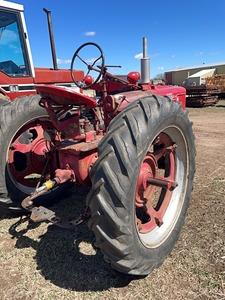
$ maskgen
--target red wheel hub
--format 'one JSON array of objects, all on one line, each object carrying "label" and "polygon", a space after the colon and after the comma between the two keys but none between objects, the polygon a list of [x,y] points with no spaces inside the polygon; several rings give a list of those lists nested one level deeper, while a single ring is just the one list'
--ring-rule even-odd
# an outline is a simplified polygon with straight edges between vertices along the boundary
[{"label": "red wheel hub", "polygon": [[[13,180],[17,182],[26,186],[33,187],[36,185],[38,177],[36,180],[34,176],[41,175],[45,167],[46,161],[46,154],[48,151],[49,143],[45,140],[44,135],[43,127],[40,125],[29,124],[29,129],[23,127],[20,131],[15,137],[9,149],[8,156],[8,166],[10,174],[13,178]],[[33,176],[35,179],[26,179],[27,175]]]},{"label": "red wheel hub", "polygon": [[137,183],[136,200],[136,207],[142,207],[146,204],[148,200],[147,199],[154,193],[155,189],[155,187],[148,184],[148,180],[149,178],[153,178],[156,176],[157,168],[157,164],[153,155],[147,155],[144,160],[141,166],[141,167]]},{"label": "red wheel hub", "polygon": [[136,188],[136,199],[135,197],[137,226],[140,233],[147,233],[160,226],[163,224],[163,218],[170,202],[173,191],[177,185],[175,181],[176,172],[175,159],[175,153],[176,145],[174,145],[172,141],[166,134],[162,133],[157,137],[155,147],[153,143],[153,152],[148,151],[141,165]]}]

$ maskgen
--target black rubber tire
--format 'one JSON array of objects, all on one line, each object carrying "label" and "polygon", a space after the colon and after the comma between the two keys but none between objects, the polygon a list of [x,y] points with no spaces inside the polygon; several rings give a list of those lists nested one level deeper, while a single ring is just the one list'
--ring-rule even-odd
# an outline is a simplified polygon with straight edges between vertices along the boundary
[{"label": "black rubber tire", "polygon": [[[188,118],[187,113],[183,111],[180,105],[165,97],[157,96],[150,96],[139,100],[131,104],[122,112],[113,119],[109,126],[108,132],[99,145],[99,157],[91,172],[92,188],[87,199],[87,202],[91,212],[91,218],[89,222],[89,227],[93,230],[96,240],[96,246],[103,252],[105,260],[110,263],[113,268],[120,272],[135,275],[146,275],[161,264],[167,255],[171,252],[178,237],[185,218],[193,186],[193,181],[195,170],[195,146],[192,125]],[[187,187],[181,211],[173,229],[167,238],[159,247],[153,248],[147,248],[141,241],[137,232],[134,215],[135,215],[135,207],[134,203],[136,183],[141,163],[145,156],[150,143],[160,131],[167,126],[176,125],[184,135],[187,145],[189,160]]]},{"label": "black rubber tire", "polygon": [[7,97],[0,93],[0,106],[4,105],[9,104],[11,103],[8,97]]},{"label": "black rubber tire", "polygon": [[[8,174],[6,166],[6,160],[8,148],[12,140],[18,129],[24,124],[30,120],[41,117],[48,117],[47,112],[41,107],[39,105],[40,96],[36,95],[31,96],[21,97],[15,100],[9,105],[4,105],[0,106],[0,145],[1,149],[0,164],[0,206],[7,209],[13,210],[17,210],[21,209],[20,202],[28,195],[20,190],[13,182]],[[64,192],[65,194],[65,186],[63,186],[56,188],[42,196],[39,201],[39,198],[37,203],[44,205],[50,205],[59,199],[59,196]]]}]

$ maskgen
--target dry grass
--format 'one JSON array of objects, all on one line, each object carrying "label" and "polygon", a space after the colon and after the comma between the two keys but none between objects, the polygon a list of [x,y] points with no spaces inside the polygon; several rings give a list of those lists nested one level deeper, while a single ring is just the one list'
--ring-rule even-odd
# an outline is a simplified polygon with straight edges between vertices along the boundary
[{"label": "dry grass", "polygon": [[[103,260],[101,254],[92,247],[94,237],[85,225],[80,226],[76,232],[65,231],[45,224],[32,228],[26,232],[26,223],[16,226],[19,218],[5,218],[0,220],[0,299],[98,299],[165,299],[225,299],[225,196],[225,106],[222,100],[216,108],[190,109],[190,118],[193,120],[197,146],[197,171],[195,181],[195,187],[189,212],[180,238],[174,250],[161,267],[153,272],[150,276],[137,280],[133,278],[119,274],[111,269]],[[80,195],[64,200],[57,209],[62,215],[78,215],[86,196]]]}]

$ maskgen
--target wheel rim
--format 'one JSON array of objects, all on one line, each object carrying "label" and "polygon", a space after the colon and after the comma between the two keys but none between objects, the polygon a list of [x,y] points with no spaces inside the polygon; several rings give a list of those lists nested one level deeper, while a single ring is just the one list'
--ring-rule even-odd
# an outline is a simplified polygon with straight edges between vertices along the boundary
[{"label": "wheel rim", "polygon": [[136,214],[135,217],[137,230],[140,240],[146,247],[153,248],[160,246],[168,237],[173,229],[179,217],[184,201],[188,175],[188,159],[187,144],[184,136],[179,128],[173,126],[163,129],[154,139],[147,151],[146,155],[141,164],[136,186],[135,207]]},{"label": "wheel rim", "polygon": [[44,128],[49,127],[51,124],[46,117],[42,117],[40,116],[28,121],[21,126],[14,135],[8,148],[6,162],[7,160],[7,171],[8,175],[14,186],[15,186],[24,193],[28,194],[33,192],[38,182],[43,174],[43,172],[46,167],[47,158],[47,154],[49,150],[49,143],[44,137]]}]

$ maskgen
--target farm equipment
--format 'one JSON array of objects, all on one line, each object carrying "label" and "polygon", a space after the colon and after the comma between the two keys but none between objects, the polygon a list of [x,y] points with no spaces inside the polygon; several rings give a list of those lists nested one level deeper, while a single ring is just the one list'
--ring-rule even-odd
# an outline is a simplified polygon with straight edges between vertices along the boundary
[{"label": "farm equipment", "polygon": [[186,99],[186,103],[187,107],[201,107],[210,106],[217,105],[215,104],[219,101],[218,98],[218,94],[221,92],[217,88],[208,86],[206,81],[210,81],[210,80],[215,77],[213,75],[215,71],[215,69],[205,69],[193,74],[186,79],[183,84],[183,85],[186,89],[187,96]]},{"label": "farm equipment", "polygon": [[[6,1],[0,0],[0,99],[9,100],[14,100],[19,97],[31,95],[36,95],[35,84],[54,84],[67,86],[71,86],[73,82],[69,70],[60,70],[58,69],[52,29],[51,16],[49,11],[45,9],[48,18],[53,64],[53,69],[47,68],[34,68],[33,61],[24,16],[24,9],[22,5]],[[83,76],[82,71],[76,71],[74,75],[77,80],[81,80]]]},{"label": "farm equipment", "polygon": [[[23,100],[15,101],[16,105],[5,105],[1,113],[1,122],[0,143],[2,151],[0,190],[9,197],[5,203],[12,208],[22,207],[29,215],[33,222],[47,221],[59,226],[66,227],[51,209],[45,207],[47,203],[59,198],[58,194],[68,188],[70,184],[89,187],[86,208],[80,219],[72,221],[73,226],[89,218],[89,226],[95,235],[97,246],[114,269],[127,274],[142,275],[148,274],[163,261],[173,248],[183,224],[191,195],[195,166],[195,148],[191,122],[189,121],[185,107],[185,89],[181,87],[159,86],[152,85],[149,76],[149,71],[146,39],[143,39],[142,73],[130,72],[125,80],[111,74],[109,68],[118,66],[106,65],[102,49],[96,43],[86,43],[80,46],[73,55],[71,66],[71,76],[79,90],[92,89],[97,92],[95,98],[69,88],[43,84],[34,85],[40,97],[40,101]],[[83,64],[85,71],[82,78],[76,76],[74,70],[78,62]],[[97,54],[91,62],[82,54],[94,50]],[[45,112],[38,115],[32,107],[39,105]],[[26,107],[29,113],[24,116],[22,108]]]}]

